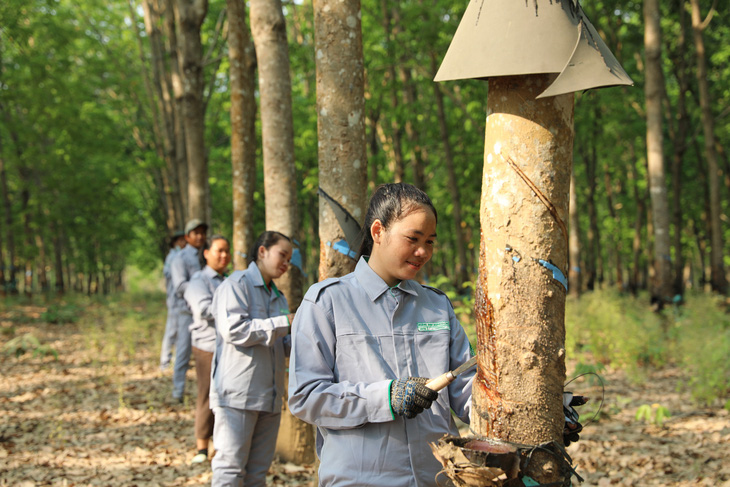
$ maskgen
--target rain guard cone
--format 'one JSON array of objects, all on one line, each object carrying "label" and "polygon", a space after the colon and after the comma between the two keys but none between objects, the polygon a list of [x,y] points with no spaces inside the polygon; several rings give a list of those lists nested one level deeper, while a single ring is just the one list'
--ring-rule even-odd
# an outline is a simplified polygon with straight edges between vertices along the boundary
[{"label": "rain guard cone", "polygon": [[538,97],[553,96],[593,88],[617,85],[633,85],[632,81],[598,34],[578,3],[571,0],[471,0],[455,34],[434,81],[464,79],[487,79],[491,77],[551,73],[558,73],[556,80]]}]

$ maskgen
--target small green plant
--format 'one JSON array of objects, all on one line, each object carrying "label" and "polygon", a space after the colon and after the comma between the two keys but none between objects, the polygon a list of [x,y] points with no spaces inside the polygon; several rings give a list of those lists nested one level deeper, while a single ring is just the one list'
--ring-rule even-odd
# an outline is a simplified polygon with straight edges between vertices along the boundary
[{"label": "small green plant", "polygon": [[14,355],[18,358],[28,352],[32,352],[32,357],[43,357],[52,354],[57,361],[59,357],[58,352],[50,346],[41,344],[38,338],[29,333],[27,333],[21,336],[16,337],[8,341],[3,347],[3,352],[8,355]]},{"label": "small green plant", "polygon": [[648,424],[652,424],[659,427],[662,427],[665,420],[671,417],[671,415],[668,409],[660,404],[655,403],[651,405],[645,404],[637,408],[636,417],[636,421],[642,421]]},{"label": "small green plant", "polygon": [[42,321],[55,324],[73,323],[78,320],[81,310],[82,309],[72,304],[59,303],[51,305],[40,315]]}]

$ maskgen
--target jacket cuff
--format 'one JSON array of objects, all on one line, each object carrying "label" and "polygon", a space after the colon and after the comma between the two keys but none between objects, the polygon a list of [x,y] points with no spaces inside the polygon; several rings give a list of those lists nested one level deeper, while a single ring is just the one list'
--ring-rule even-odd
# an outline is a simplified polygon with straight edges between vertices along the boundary
[{"label": "jacket cuff", "polygon": [[381,423],[395,420],[392,412],[390,400],[390,389],[392,380],[385,380],[366,385],[365,394],[367,405],[368,421],[372,423]]}]

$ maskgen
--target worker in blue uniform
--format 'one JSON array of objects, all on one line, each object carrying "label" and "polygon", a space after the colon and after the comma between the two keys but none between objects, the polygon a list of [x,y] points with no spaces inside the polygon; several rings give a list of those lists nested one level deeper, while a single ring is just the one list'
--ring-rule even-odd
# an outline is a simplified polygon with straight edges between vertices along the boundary
[{"label": "worker in blue uniform", "polygon": [[191,337],[189,327],[193,320],[191,311],[184,297],[184,293],[193,274],[201,269],[201,256],[200,252],[205,242],[208,225],[199,219],[192,219],[184,226],[186,245],[173,259],[170,266],[172,287],[175,297],[175,307],[177,322],[177,338],[175,344],[175,359],[173,375],[173,386],[172,397],[174,402],[182,402],[185,388],[185,381],[191,353]]},{"label": "worker in blue uniform", "polygon": [[345,277],[328,279],[312,286],[306,294],[293,323],[289,389],[289,408],[294,415],[317,426],[317,453],[320,459],[319,482],[321,486],[437,486],[436,477],[441,467],[428,446],[446,434],[459,435],[451,411],[467,424],[470,419],[473,371],[459,375],[447,388],[438,393],[426,387],[425,382],[457,367],[471,358],[471,346],[447,296],[439,290],[419,284],[414,278],[431,258],[436,238],[437,213],[429,197],[414,186],[400,183],[380,186],[372,196],[363,227],[364,236],[356,269]]},{"label": "worker in blue uniform", "polygon": [[215,416],[213,437],[216,453],[211,463],[213,472],[212,486],[266,487],[266,474],[273,459],[281,415],[282,397],[285,391],[285,358],[290,352],[290,324],[293,317],[289,312],[287,300],[273,282],[288,270],[293,248],[290,238],[278,232],[268,231],[260,235],[249,255],[254,259],[246,270],[233,272],[216,290],[212,304],[217,330],[210,395],[210,404]]}]

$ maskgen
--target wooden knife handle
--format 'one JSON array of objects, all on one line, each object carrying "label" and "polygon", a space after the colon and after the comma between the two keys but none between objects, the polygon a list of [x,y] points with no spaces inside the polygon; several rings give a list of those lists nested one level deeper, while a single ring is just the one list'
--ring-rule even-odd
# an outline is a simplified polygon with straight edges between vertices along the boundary
[{"label": "wooden knife handle", "polygon": [[451,371],[449,371],[436,378],[429,380],[425,385],[429,388],[435,391],[439,391],[444,388],[448,386],[455,378]]}]

